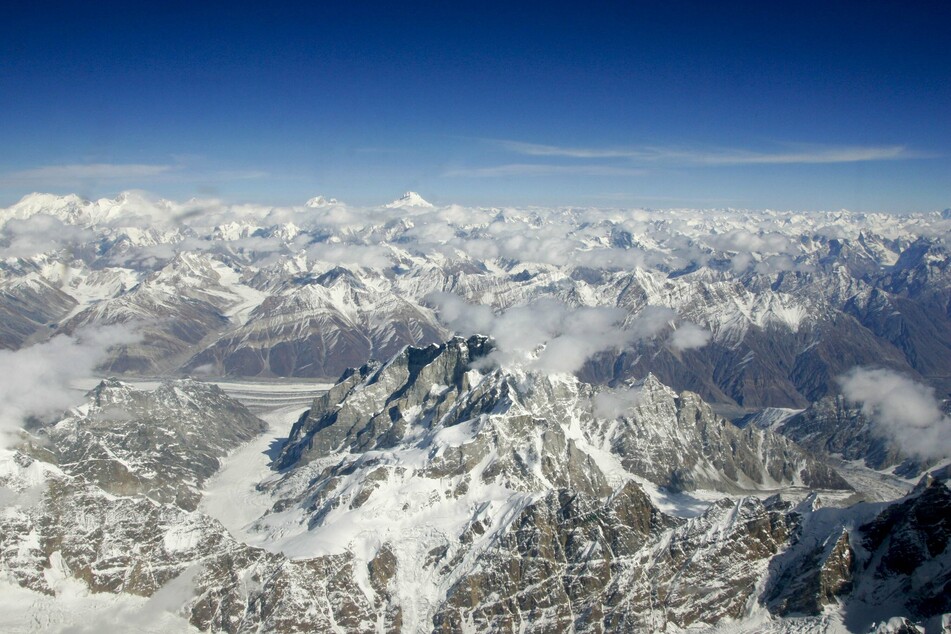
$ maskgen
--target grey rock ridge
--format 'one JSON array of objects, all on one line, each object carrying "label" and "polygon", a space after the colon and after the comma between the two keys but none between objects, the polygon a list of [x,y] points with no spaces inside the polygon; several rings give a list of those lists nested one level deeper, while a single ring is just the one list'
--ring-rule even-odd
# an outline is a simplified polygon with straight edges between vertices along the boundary
[{"label": "grey rock ridge", "polygon": [[16,350],[27,344],[30,340],[38,335],[42,338],[46,333],[49,324],[54,324],[69,311],[76,306],[76,301],[40,276],[26,275],[13,282],[0,288],[0,349]]},{"label": "grey rock ridge", "polygon": [[[571,466],[583,459],[587,466],[576,473],[599,470],[592,457],[578,452],[578,442],[609,455],[626,471],[660,486],[683,492],[700,488],[727,491],[759,490],[786,485],[801,485],[813,488],[850,488],[830,467],[814,460],[784,437],[751,426],[742,431],[718,415],[696,395],[685,391],[679,395],[652,376],[618,390],[600,389],[570,377],[503,369],[470,370],[473,365],[490,364],[491,341],[481,335],[423,348],[407,348],[384,365],[366,366],[347,374],[294,426],[277,464],[283,468],[340,451],[359,452],[388,449],[476,420],[478,435],[495,432],[496,425],[505,425],[505,437],[533,439],[539,435],[566,459],[554,462]],[[473,466],[500,443],[479,438],[453,452],[463,465]],[[516,444],[510,466],[496,461],[499,470],[517,469],[546,457],[549,447],[544,445],[529,457]],[[630,401],[630,407],[612,416],[598,413],[599,396],[616,397]]]},{"label": "grey rock ridge", "polygon": [[347,368],[362,364],[371,358],[387,358],[409,344],[443,339],[444,331],[433,319],[430,313],[397,294],[369,287],[351,271],[339,267],[317,276],[307,276],[285,282],[252,311],[246,324],[222,336],[206,349],[190,359],[185,366],[186,371],[206,367],[222,375],[239,376],[337,376]]},{"label": "grey rock ridge", "polygon": [[951,536],[951,494],[945,472],[943,480],[926,475],[914,492],[905,499],[889,504],[862,504],[849,509],[817,508],[804,504],[794,511],[797,523],[795,538],[789,548],[770,562],[770,573],[762,599],[776,615],[819,614],[828,605],[840,606],[848,631],[867,631],[872,622],[883,622],[895,617],[905,617],[926,626],[928,631],[942,631],[940,615],[951,612],[951,550],[947,547]]},{"label": "grey rock ridge", "polygon": [[103,381],[87,395],[87,403],[53,425],[42,427],[35,431],[35,452],[56,464],[66,473],[91,483],[112,494],[142,496],[157,502],[169,502],[188,511],[197,507],[204,481],[218,470],[221,459],[231,450],[265,430],[265,424],[238,402],[226,396],[217,386],[189,380],[167,382],[152,391],[142,391],[115,379]]},{"label": "grey rock ridge", "polygon": [[816,452],[840,456],[846,460],[860,460],[869,468],[877,470],[892,469],[895,473],[905,477],[915,477],[936,460],[927,461],[919,457],[907,455],[896,442],[877,430],[874,424],[853,404],[840,395],[830,395],[818,401],[802,412],[790,417],[775,428],[777,432],[793,440],[804,447]]},{"label": "grey rock ridge", "polygon": [[[928,477],[903,501],[824,509],[814,494],[796,506],[768,492],[816,478],[815,486],[841,486],[833,471],[808,458],[793,444],[762,430],[736,430],[693,395],[674,393],[651,377],[632,387],[639,395],[611,421],[594,412],[600,390],[568,376],[489,367],[492,341],[476,337],[402,351],[385,364],[347,372],[294,426],[270,478],[258,484],[273,503],[249,529],[256,546],[241,541],[193,503],[226,451],[260,431],[264,424],[216,388],[192,381],[173,382],[147,392],[106,380],[59,423],[41,427],[19,450],[3,454],[0,488],[8,505],[0,519],[0,564],[5,580],[57,598],[63,576],[95,592],[144,597],[180,596],[169,609],[205,631],[454,632],[458,631],[537,632],[679,631],[758,623],[770,631],[800,631],[804,624],[819,629],[833,617],[855,632],[894,618],[932,627],[950,610],[949,492],[944,471]],[[661,507],[675,471],[679,488],[714,487],[731,494],[690,510]],[[640,442],[668,466],[638,473],[644,463],[621,454]],[[769,458],[779,451],[792,469],[770,469]]]}]

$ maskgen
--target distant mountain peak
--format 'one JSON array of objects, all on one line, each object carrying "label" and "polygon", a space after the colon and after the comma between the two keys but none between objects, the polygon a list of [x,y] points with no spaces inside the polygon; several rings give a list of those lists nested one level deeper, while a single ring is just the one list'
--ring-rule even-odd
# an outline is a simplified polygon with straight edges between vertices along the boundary
[{"label": "distant mountain peak", "polygon": [[338,200],[335,198],[327,198],[321,195],[318,195],[308,200],[305,204],[306,207],[313,208],[318,208],[333,205],[338,203]]},{"label": "distant mountain peak", "polygon": [[417,193],[412,191],[411,191],[407,191],[398,199],[384,206],[387,208],[422,207],[430,208],[434,206],[424,199]]}]

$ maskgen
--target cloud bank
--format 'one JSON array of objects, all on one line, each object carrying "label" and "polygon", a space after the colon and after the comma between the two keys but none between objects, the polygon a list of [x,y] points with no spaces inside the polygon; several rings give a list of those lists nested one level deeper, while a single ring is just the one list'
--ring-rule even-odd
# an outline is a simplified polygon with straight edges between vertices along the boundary
[{"label": "cloud bank", "polygon": [[[622,350],[637,342],[658,336],[676,320],[676,312],[667,308],[649,306],[632,317],[625,309],[610,307],[573,307],[554,299],[541,299],[526,305],[513,307],[497,314],[488,306],[470,304],[458,296],[448,293],[433,293],[426,298],[434,305],[441,320],[459,335],[482,334],[490,336],[495,340],[497,348],[489,357],[491,362],[501,365],[517,365],[548,373],[573,373],[578,371],[591,356],[607,350]],[[709,339],[709,333],[692,324],[686,323],[673,332],[671,343],[681,349],[704,345]]]},{"label": "cloud bank", "polygon": [[116,345],[126,345],[138,341],[139,337],[129,325],[111,325],[96,328],[90,327],[77,331],[74,336],[58,335],[44,342],[14,351],[0,349],[0,376],[4,377],[0,385],[0,446],[7,446],[13,442],[18,432],[30,417],[44,418],[58,414],[77,404],[82,398],[81,393],[70,386],[74,380],[95,376],[95,368],[106,358],[109,348]]},{"label": "cloud bank", "polygon": [[874,423],[880,433],[892,439],[907,453],[930,459],[935,459],[951,457],[951,418],[942,412],[933,389],[916,382],[906,376],[892,370],[857,367],[838,378],[844,396],[849,400],[860,404],[862,413]]}]

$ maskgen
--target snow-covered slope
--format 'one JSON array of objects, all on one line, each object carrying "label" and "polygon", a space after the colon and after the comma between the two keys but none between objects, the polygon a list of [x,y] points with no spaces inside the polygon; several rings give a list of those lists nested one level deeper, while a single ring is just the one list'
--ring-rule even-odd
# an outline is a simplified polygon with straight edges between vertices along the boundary
[{"label": "snow-covered slope", "polygon": [[[950,571],[947,473],[928,478],[904,501],[823,509],[814,494],[795,506],[773,493],[777,488],[798,498],[807,473],[835,478],[786,441],[754,426],[743,431],[714,416],[695,395],[674,393],[651,377],[635,387],[637,398],[585,385],[572,376],[484,364],[493,344],[483,337],[402,351],[386,363],[349,372],[295,423],[269,471],[242,470],[223,454],[264,425],[218,389],[190,381],[165,384],[148,393],[114,381],[97,386],[83,405],[15,450],[0,454],[0,484],[6,506],[0,518],[0,568],[8,582],[66,603],[88,591],[149,598],[157,619],[170,610],[201,630],[226,631],[663,631],[743,627],[792,632],[834,621],[863,632],[875,621],[897,619],[934,624],[951,608],[943,589]],[[732,496],[696,491],[691,503],[703,506],[665,513],[658,505],[691,498],[660,487],[610,441],[631,434],[645,441],[669,472],[702,473],[705,484],[732,491]],[[260,517],[239,527],[226,504],[194,502],[206,478],[222,459],[228,471],[263,476],[254,494]],[[781,453],[797,473],[771,473],[769,461]],[[101,475],[120,466],[137,481],[109,478]],[[208,513],[227,515],[225,525]]]},{"label": "snow-covered slope", "polygon": [[385,207],[391,209],[397,209],[414,207],[431,208],[434,206],[424,199],[417,192],[408,191],[399,198],[387,204]]},{"label": "snow-covered slope", "polygon": [[[552,299],[573,307],[620,307],[633,323],[650,309],[665,307],[679,335],[663,330],[600,356],[582,370],[583,379],[606,383],[651,374],[679,390],[690,389],[708,400],[747,407],[803,407],[835,390],[834,377],[860,364],[885,365],[934,386],[942,396],[951,390],[951,332],[946,307],[951,298],[951,272],[946,241],[951,222],[939,213],[906,215],[718,210],[489,209],[431,205],[411,191],[391,205],[362,209],[319,197],[299,207],[277,208],[194,200],[178,203],[131,193],[97,201],[35,194],[0,212],[5,234],[0,240],[0,281],[5,287],[32,275],[78,302],[74,310],[52,295],[40,318],[48,334],[33,321],[15,326],[29,337],[56,333],[64,312],[81,312],[83,324],[130,319],[153,324],[171,319],[187,323],[187,334],[151,327],[152,352],[111,363],[112,370],[169,371],[184,366],[220,373],[335,377],[340,368],[390,356],[400,345],[438,342],[450,331],[473,334],[468,324],[449,320],[430,299],[445,292],[498,313]],[[154,273],[181,266],[181,258],[208,259],[220,276],[165,276],[170,294],[204,303],[192,304],[156,295]],[[316,322],[296,330],[283,317],[314,303]],[[331,284],[318,281],[337,269],[348,273]],[[18,311],[17,299],[2,297],[0,309]],[[329,286],[344,287],[325,297],[308,297]],[[23,334],[8,333],[9,346],[22,346]],[[203,285],[214,292],[195,297],[195,289]]]}]

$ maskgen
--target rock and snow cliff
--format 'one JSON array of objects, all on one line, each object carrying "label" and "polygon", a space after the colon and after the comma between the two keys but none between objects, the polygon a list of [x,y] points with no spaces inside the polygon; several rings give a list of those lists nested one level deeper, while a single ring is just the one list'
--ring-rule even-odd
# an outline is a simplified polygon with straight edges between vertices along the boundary
[{"label": "rock and snow cliff", "polygon": [[[145,392],[107,381],[88,394],[88,402],[54,425],[39,427],[26,449],[3,455],[2,483],[10,503],[4,515],[0,559],[7,578],[33,591],[56,595],[67,577],[95,591],[150,597],[164,587],[177,587],[181,598],[172,609],[200,628],[227,631],[317,629],[348,631],[668,631],[749,622],[782,630],[789,614],[814,614],[815,624],[833,616],[851,627],[864,622],[861,606],[878,605],[875,620],[900,617],[920,622],[947,612],[945,585],[950,568],[944,507],[950,494],[943,481],[931,479],[900,503],[820,509],[812,496],[795,507],[770,492],[798,489],[810,477],[814,486],[843,486],[834,473],[770,431],[733,428],[692,394],[677,394],[648,376],[626,408],[597,409],[600,390],[571,377],[484,366],[492,341],[476,336],[426,348],[408,348],[383,364],[350,371],[297,422],[261,488],[272,504],[238,539],[194,504],[203,483],[229,449],[261,430],[263,424],[215,388],[186,380]],[[671,485],[704,494],[688,503]],[[630,459],[639,445],[656,460]],[[786,467],[771,472],[770,460]]]}]

